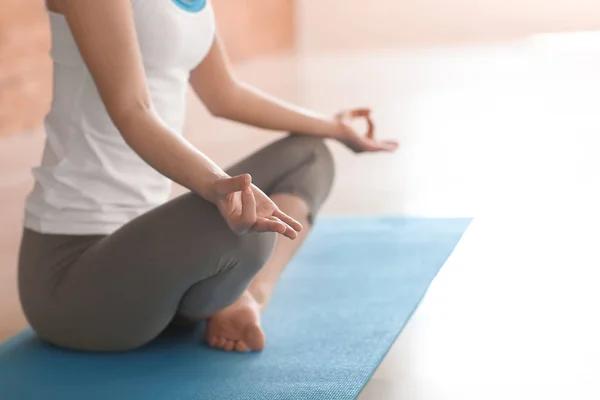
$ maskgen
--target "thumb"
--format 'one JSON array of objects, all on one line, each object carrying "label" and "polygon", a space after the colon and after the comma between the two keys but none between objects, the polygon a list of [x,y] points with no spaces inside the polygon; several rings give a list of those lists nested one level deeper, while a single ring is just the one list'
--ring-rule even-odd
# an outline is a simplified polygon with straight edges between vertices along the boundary
[{"label": "thumb", "polygon": [[214,184],[214,190],[218,196],[225,196],[231,193],[242,191],[250,185],[252,180],[250,174],[243,174],[233,177],[225,178],[221,178],[217,180]]}]

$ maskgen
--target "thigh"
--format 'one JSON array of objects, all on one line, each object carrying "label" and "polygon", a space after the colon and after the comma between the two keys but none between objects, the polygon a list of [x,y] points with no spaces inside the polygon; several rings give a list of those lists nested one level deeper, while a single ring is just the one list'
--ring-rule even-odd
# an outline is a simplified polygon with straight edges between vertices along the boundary
[{"label": "thigh", "polygon": [[[180,303],[190,288],[202,281],[208,281],[237,267],[245,249],[259,246],[262,239],[256,234],[237,236],[230,231],[215,206],[194,194],[187,193],[130,222],[114,233],[100,240],[79,257],[66,271],[54,291],[52,299],[56,313],[49,326],[42,327],[50,341],[62,346],[88,350],[125,350],[143,345],[158,335],[169,323],[177,312]],[[213,298],[211,306],[220,307],[219,300]],[[223,296],[223,307],[230,301],[227,296]]]}]

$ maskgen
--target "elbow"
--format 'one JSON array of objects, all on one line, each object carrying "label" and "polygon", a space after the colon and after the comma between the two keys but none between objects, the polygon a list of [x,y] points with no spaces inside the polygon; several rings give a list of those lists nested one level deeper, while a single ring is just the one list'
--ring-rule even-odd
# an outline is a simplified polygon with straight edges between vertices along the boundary
[{"label": "elbow", "polygon": [[240,87],[236,82],[232,82],[232,84],[227,87],[221,87],[218,93],[213,93],[203,102],[212,116],[225,119],[235,119],[241,100],[241,92]]},{"label": "elbow", "polygon": [[208,104],[205,104],[210,114],[214,117],[219,118],[228,119],[231,114],[230,109],[226,101],[212,101]]},{"label": "elbow", "polygon": [[135,127],[139,125],[141,119],[149,117],[152,112],[152,105],[149,98],[141,98],[137,99],[132,99],[126,102],[114,103],[111,108],[107,107],[107,111],[113,123],[122,134],[126,140],[131,133],[136,130]]}]

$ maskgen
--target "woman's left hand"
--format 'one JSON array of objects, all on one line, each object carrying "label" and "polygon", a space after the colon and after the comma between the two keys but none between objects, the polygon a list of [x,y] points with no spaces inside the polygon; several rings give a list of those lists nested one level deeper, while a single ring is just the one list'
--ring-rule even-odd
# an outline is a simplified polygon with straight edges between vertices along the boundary
[{"label": "woman's left hand", "polygon": [[280,210],[276,204],[263,192],[257,187],[251,183],[251,177],[248,173],[232,177],[222,177],[215,180],[211,186],[211,190],[206,199],[214,203],[225,220],[229,228],[236,234],[241,235],[251,231],[258,232],[273,232],[281,234],[293,240],[302,229],[302,225],[297,221]]},{"label": "woman's left hand", "polygon": [[[375,127],[371,115],[371,109],[353,109],[338,113],[335,118],[338,125],[339,133],[336,138],[350,149],[356,153],[369,152],[394,152],[399,146],[398,142],[393,140],[377,140],[375,137]],[[351,125],[352,121],[360,118],[366,119],[367,125],[367,131],[365,135],[361,133]]]}]

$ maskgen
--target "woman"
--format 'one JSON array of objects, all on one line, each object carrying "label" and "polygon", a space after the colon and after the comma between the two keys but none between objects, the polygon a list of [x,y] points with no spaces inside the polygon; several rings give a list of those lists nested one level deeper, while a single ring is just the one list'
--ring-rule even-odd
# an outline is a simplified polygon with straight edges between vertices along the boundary
[{"label": "woman", "polygon": [[[338,139],[354,151],[394,151],[396,142],[374,140],[368,110],[350,110],[330,119],[271,98],[235,79],[216,30],[211,4],[203,0],[47,0],[51,20],[54,91],[51,109],[46,119],[47,140],[41,166],[34,171],[36,185],[27,200],[25,224],[19,263],[19,282],[22,306],[32,327],[46,341],[67,348],[91,351],[121,351],[136,348],[151,341],[172,323],[194,323],[207,319],[206,340],[212,347],[230,351],[262,350],[266,341],[259,320],[281,272],[308,233],[309,226],[329,192],[333,178],[333,160],[322,139]],[[261,150],[225,171],[181,137],[188,82],[213,115],[267,129],[297,132]],[[370,132],[365,138],[349,126],[350,119],[364,116],[370,123]],[[192,191],[168,202],[170,179]]]}]

